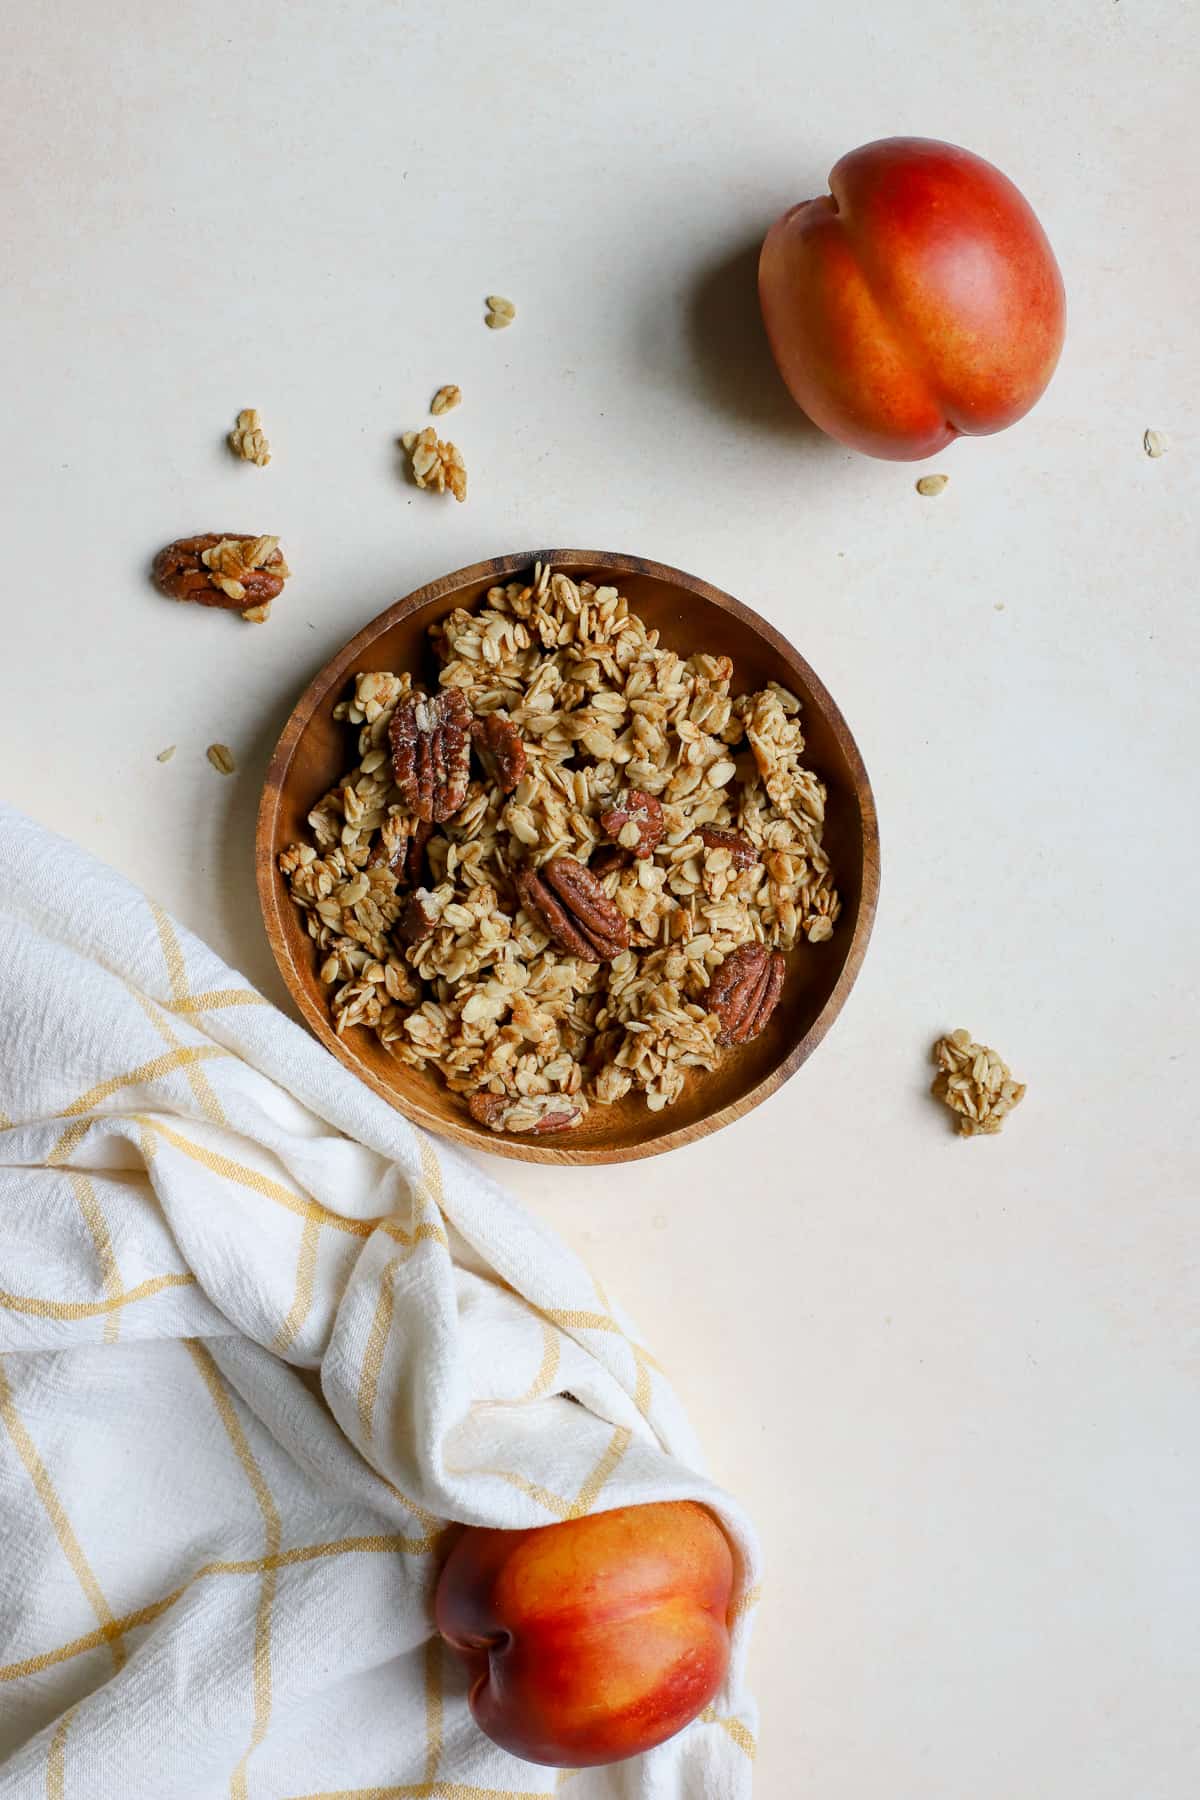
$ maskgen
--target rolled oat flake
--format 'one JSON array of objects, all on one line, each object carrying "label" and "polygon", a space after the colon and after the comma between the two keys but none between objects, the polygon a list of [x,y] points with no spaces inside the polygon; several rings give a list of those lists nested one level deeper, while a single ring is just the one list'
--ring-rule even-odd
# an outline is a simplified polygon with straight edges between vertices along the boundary
[{"label": "rolled oat flake", "polygon": [[213,767],[223,775],[228,776],[235,771],[236,765],[233,753],[227,745],[220,743],[213,743],[208,746],[206,752],[207,758]]}]

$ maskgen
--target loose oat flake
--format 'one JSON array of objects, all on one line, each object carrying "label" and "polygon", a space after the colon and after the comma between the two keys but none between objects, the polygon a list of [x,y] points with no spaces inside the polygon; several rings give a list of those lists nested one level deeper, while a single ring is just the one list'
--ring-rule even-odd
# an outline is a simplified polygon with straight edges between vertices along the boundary
[{"label": "loose oat flake", "polygon": [[229,446],[238,457],[262,467],[267,465],[271,459],[270,445],[262,429],[259,412],[252,407],[239,412],[235,427],[228,435]]},{"label": "loose oat flake", "polygon": [[[429,706],[407,672],[363,671],[334,713],[357,730],[357,761],[310,813],[308,839],[284,850],[279,865],[314,945],[337,1033],[367,1027],[401,1065],[434,1071],[490,1130],[532,1133],[575,1128],[593,1108],[639,1093],[653,1112],[678,1101],[692,1072],[712,1070],[726,1053],[720,1039],[760,1029],[777,997],[778,951],[791,967],[832,935],[841,908],[823,839],[826,787],[805,762],[800,702],[778,685],[736,695],[732,659],[698,650],[684,657],[665,647],[618,590],[538,566],[531,577],[491,588],[476,611],[455,610],[431,631],[441,690],[460,694],[473,724],[498,719],[505,731],[473,731],[469,782],[455,811],[429,824],[413,812],[409,761],[438,781],[447,771],[432,732],[424,748],[402,731],[401,786],[391,756],[396,709]],[[725,1017],[708,1002],[716,972],[742,947],[752,947],[716,991]],[[525,757],[486,755],[515,733]],[[637,844],[619,841],[630,822],[639,825]]]},{"label": "loose oat flake", "polygon": [[165,763],[171,760],[176,751],[176,746],[172,745],[166,747],[157,754],[156,759],[159,763]]},{"label": "loose oat flake", "polygon": [[227,776],[233,773],[236,767],[235,760],[232,752],[227,745],[220,743],[213,743],[208,746],[206,753],[207,758],[215,769],[222,774]]},{"label": "loose oat flake", "polygon": [[1018,1082],[997,1052],[972,1040],[969,1031],[959,1029],[939,1039],[933,1047],[933,1059],[938,1069],[931,1088],[932,1094],[959,1116],[957,1129],[960,1136],[990,1135],[999,1132],[1007,1115],[1020,1103],[1026,1092],[1026,1085]]},{"label": "loose oat flake", "polygon": [[447,384],[440,387],[435,394],[430,406],[431,415],[439,416],[458,406],[462,399],[461,389],[455,384]]},{"label": "loose oat flake", "polygon": [[915,485],[917,493],[925,497],[934,497],[941,494],[948,485],[949,477],[944,474],[939,473],[924,476],[918,479]]},{"label": "loose oat flake", "polygon": [[1164,455],[1169,447],[1169,440],[1165,433],[1148,428],[1144,433],[1143,440],[1144,451],[1149,458],[1156,459]]}]

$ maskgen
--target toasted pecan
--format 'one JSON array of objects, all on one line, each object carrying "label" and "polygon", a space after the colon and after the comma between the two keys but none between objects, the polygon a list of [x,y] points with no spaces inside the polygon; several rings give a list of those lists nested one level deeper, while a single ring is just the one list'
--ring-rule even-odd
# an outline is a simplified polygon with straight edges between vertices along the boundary
[{"label": "toasted pecan", "polygon": [[727,956],[714,975],[708,993],[708,1006],[721,1022],[720,1043],[743,1044],[758,1036],[765,1027],[781,995],[786,969],[783,953],[768,950],[761,943],[750,943],[738,947]]},{"label": "toasted pecan", "polygon": [[451,686],[431,695],[415,692],[399,699],[388,728],[394,780],[409,807],[421,821],[442,823],[459,811],[466,797],[470,776],[470,711],[461,689]]},{"label": "toasted pecan", "polygon": [[662,805],[657,798],[637,789],[631,789],[622,794],[600,817],[601,828],[613,842],[628,850],[635,859],[643,859],[652,855],[662,838],[665,828]]},{"label": "toasted pecan", "polygon": [[610,961],[627,949],[630,941],[628,923],[603,890],[595,876],[574,858],[558,854],[537,870],[530,867],[521,870],[516,879],[517,892],[526,910],[534,915],[560,947],[586,961],[596,963]]}]

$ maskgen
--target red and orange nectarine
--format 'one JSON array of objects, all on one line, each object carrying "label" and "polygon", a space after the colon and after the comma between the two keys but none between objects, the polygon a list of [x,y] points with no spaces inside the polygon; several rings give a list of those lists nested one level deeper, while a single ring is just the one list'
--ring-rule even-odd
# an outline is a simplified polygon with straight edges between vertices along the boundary
[{"label": "red and orange nectarine", "polygon": [[926,138],[891,138],[861,146],[838,161],[829,178],[831,193],[793,207],[774,224],[764,241],[759,268],[760,300],[771,348],[791,395],[819,427],[852,447],[878,457],[912,461],[938,452],[956,436],[994,433],[1022,417],[1042,394],[1057,364],[1066,324],[1062,278],[1046,236],[1025,198],[1000,170],[967,150]]},{"label": "red and orange nectarine", "polygon": [[641,1753],[677,1733],[709,1703],[725,1679],[729,1656],[728,1611],[733,1573],[732,1550],[712,1515],[692,1501],[631,1506],[526,1531],[468,1528],[453,1546],[440,1577],[436,1599],[437,1628],[472,1673],[470,1707],[480,1728],[504,1748],[528,1761],[563,1767],[604,1764]]}]

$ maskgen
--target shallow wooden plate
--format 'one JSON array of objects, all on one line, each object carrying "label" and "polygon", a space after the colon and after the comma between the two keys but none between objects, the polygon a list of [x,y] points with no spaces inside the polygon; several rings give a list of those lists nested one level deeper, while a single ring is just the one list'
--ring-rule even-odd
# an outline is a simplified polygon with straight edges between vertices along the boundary
[{"label": "shallow wooden plate", "polygon": [[755,1042],[727,1055],[714,1073],[694,1072],[677,1104],[652,1114],[639,1094],[593,1111],[578,1130],[546,1139],[501,1137],[476,1124],[435,1072],[422,1073],[395,1062],[368,1029],[354,1026],[340,1039],[332,1029],[315,946],[305,931],[276,865],[280,850],[307,837],[306,814],[354,761],[353,733],[331,717],[356,673],[373,669],[408,670],[432,683],[436,679],[427,628],[457,607],[473,608],[493,585],[530,574],[537,555],[519,554],[478,563],[421,588],[374,619],[323,668],[303,695],[286,725],[269,768],[257,823],[257,880],[267,933],[280,971],[304,1018],[322,1042],[355,1074],[421,1126],[502,1156],[556,1164],[614,1162],[654,1155],[698,1138],[738,1118],[773,1092],[810,1056],[837,1016],[862,964],[873,921],[879,882],[878,830],[871,787],[855,741],[832,698],[808,664],[779,633],[739,601],[682,571],[635,557],[603,552],[553,550],[537,553],[557,571],[618,586],[666,645],[685,656],[700,649],[733,657],[735,692],[757,689],[773,678],[802,700],[807,762],[828,785],[825,840],[844,908],[831,940],[814,947],[803,943],[791,957],[785,993],[766,1031]]}]

